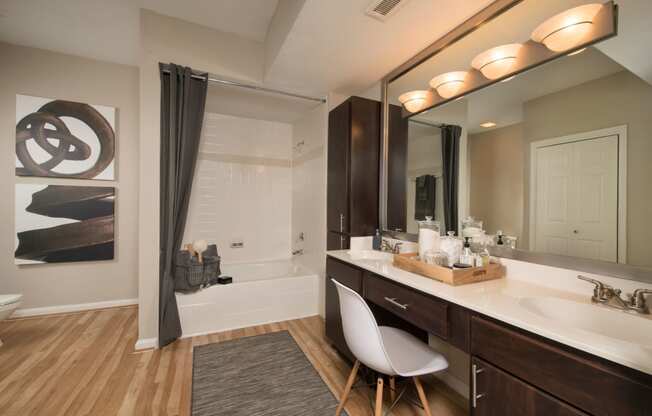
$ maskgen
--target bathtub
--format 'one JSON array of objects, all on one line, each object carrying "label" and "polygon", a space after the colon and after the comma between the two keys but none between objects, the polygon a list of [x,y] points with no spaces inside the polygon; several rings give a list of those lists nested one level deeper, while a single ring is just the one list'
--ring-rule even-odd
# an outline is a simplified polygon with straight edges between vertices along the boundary
[{"label": "bathtub", "polygon": [[176,293],[180,316],[183,337],[187,337],[309,316],[318,315],[319,276],[290,260],[232,264],[222,264],[222,275],[233,277],[233,283],[226,285],[216,285],[190,294]]}]

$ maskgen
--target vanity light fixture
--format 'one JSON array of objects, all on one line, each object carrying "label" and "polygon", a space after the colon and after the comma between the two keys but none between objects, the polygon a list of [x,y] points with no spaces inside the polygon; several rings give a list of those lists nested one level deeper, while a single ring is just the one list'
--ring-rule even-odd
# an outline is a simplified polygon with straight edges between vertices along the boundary
[{"label": "vanity light fixture", "polygon": [[399,102],[404,106],[406,110],[412,113],[417,112],[422,109],[429,97],[432,93],[426,90],[415,90],[401,94],[398,98]]},{"label": "vanity light fixture", "polygon": [[468,73],[467,71],[455,71],[449,72],[437,76],[432,79],[429,84],[441,97],[446,99],[455,96],[460,90],[464,84]]},{"label": "vanity light fixture", "polygon": [[507,44],[492,48],[478,55],[472,60],[472,67],[478,70],[488,79],[496,79],[507,75],[511,72],[513,67],[516,62],[518,54],[523,44]]},{"label": "vanity light fixture", "polygon": [[496,125],[496,123],[492,122],[484,122],[486,123],[481,123],[480,126],[484,128],[488,128],[495,127]]},{"label": "vanity light fixture", "polygon": [[603,6],[597,3],[592,3],[569,9],[552,17],[541,24],[533,31],[531,38],[533,41],[544,44],[548,49],[554,52],[562,52],[570,49],[584,42],[593,25],[593,20]]},{"label": "vanity light fixture", "polygon": [[586,51],[587,48],[583,48],[581,49],[568,54],[567,56],[574,56],[579,54],[585,51]]}]

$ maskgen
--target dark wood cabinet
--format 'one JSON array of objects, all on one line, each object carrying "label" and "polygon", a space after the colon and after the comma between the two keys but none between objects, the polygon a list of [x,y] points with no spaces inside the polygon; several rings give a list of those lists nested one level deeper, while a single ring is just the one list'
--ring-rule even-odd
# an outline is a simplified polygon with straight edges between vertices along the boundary
[{"label": "dark wood cabinet", "polygon": [[474,394],[477,398],[470,403],[474,416],[526,416],[530,415],[553,416],[588,416],[587,414],[522,381],[506,372],[478,358],[474,357],[472,361],[471,371],[475,373],[474,377],[476,381]]},{"label": "dark wood cabinet", "polygon": [[380,141],[380,102],[358,97],[351,97],[329,112],[327,192],[327,249],[331,250],[348,248],[350,236],[371,236],[379,226],[379,175]]},{"label": "dark wood cabinet", "polygon": [[379,324],[397,327],[407,331],[427,342],[428,333],[438,336],[450,344],[470,354],[471,359],[470,414],[477,416],[647,416],[652,415],[652,376],[578,350],[474,312],[460,306],[335,259],[327,257],[326,302],[326,335],[339,352],[353,360],[344,340],[337,292],[329,278],[333,278],[363,295]]},{"label": "dark wood cabinet", "polygon": [[338,351],[353,361],[354,357],[347,346],[343,332],[337,289],[331,279],[333,279],[361,294],[362,294],[362,270],[356,268],[347,264],[331,258],[327,258],[325,283],[326,289],[325,318],[325,330],[326,336]]},{"label": "dark wood cabinet", "polygon": [[402,117],[402,107],[395,105],[389,105],[388,128],[388,145],[387,200],[392,202],[387,207],[387,228],[394,231],[407,232],[407,184],[405,179],[407,174],[408,136],[408,118]]},{"label": "dark wood cabinet", "polygon": [[[471,351],[474,356],[497,367],[543,392],[594,416],[642,416],[652,414],[652,376],[642,373],[537,336],[533,334],[475,315],[471,320]],[[504,413],[513,415],[566,414],[570,413],[540,413],[533,411],[522,413]],[[474,413],[482,415],[498,413]],[[508,400],[510,396],[504,396],[503,400]]]}]

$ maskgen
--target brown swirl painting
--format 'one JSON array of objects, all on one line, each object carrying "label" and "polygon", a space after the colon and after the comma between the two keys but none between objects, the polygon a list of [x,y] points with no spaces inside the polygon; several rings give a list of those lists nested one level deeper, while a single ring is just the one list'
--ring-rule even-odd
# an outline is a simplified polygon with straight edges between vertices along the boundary
[{"label": "brown swirl painting", "polygon": [[16,184],[16,216],[15,263],[20,265],[29,264],[108,260],[114,259],[114,217],[115,187],[100,187],[29,184]]},{"label": "brown swirl painting", "polygon": [[16,95],[16,175],[23,176],[108,180],[114,180],[115,132],[115,120],[116,110],[112,107],[22,95]]}]

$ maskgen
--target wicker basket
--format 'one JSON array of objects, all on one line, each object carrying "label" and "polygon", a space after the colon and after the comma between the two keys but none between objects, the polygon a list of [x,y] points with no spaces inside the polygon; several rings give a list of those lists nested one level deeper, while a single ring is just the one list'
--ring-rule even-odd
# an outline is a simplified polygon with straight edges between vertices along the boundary
[{"label": "wicker basket", "polygon": [[193,291],[208,285],[210,281],[215,280],[215,278],[221,274],[220,267],[220,259],[215,245],[211,245],[202,253],[203,263],[201,263],[187,251],[183,250],[178,252],[175,259],[175,271],[174,275],[175,285],[175,290],[180,291]]}]

